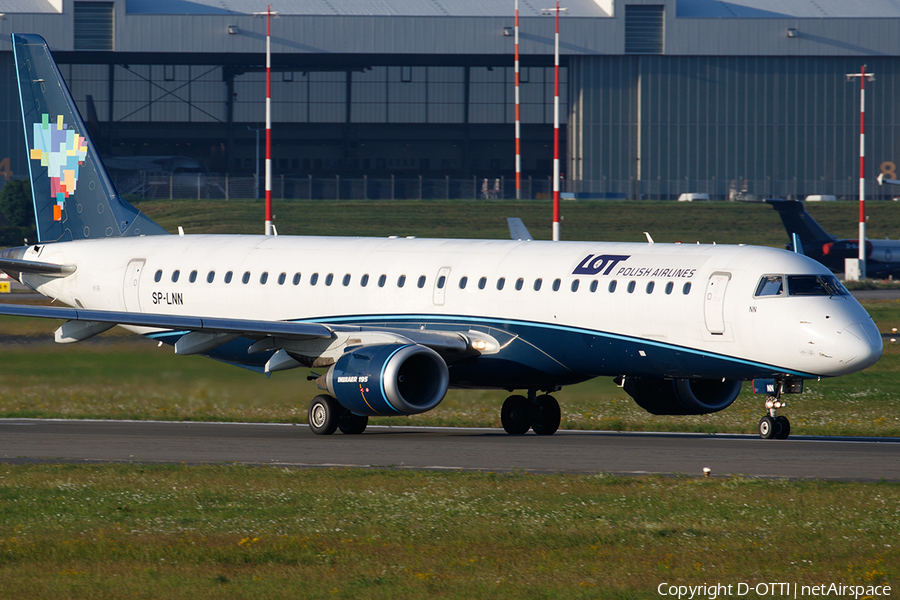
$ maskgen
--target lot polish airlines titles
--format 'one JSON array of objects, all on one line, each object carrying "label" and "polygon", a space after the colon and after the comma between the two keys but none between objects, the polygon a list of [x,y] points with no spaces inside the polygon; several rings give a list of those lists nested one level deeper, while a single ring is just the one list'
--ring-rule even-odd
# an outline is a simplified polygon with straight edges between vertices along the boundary
[{"label": "lot polish airlines titles", "polygon": [[696,268],[682,268],[650,266],[644,267],[621,266],[613,273],[617,266],[631,258],[631,255],[598,255],[588,254],[577,266],[571,274],[576,275],[610,275],[626,277],[658,277],[676,279],[688,279],[693,277],[697,270]]}]

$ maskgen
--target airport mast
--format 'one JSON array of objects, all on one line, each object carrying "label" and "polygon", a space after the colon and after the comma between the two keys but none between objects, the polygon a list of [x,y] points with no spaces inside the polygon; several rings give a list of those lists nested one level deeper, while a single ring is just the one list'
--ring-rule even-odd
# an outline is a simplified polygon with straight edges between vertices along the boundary
[{"label": "airport mast", "polygon": [[560,8],[557,0],[555,8],[542,9],[542,14],[548,14],[555,13],[554,71],[555,75],[554,100],[554,148],[553,171],[553,218],[552,241],[559,241],[560,237],[559,194],[559,83],[559,12],[567,12],[568,8]]},{"label": "airport mast", "polygon": [[860,279],[866,279],[866,250],[865,223],[866,219],[865,208],[865,174],[864,170],[865,158],[864,142],[865,136],[865,81],[874,81],[874,73],[866,73],[866,65],[862,65],[860,73],[846,74],[846,78],[848,82],[857,77],[860,79],[860,164],[859,187],[859,234],[858,247],[859,275]]},{"label": "airport mast", "polygon": [[273,235],[272,209],[271,198],[271,177],[272,173],[271,162],[271,33],[270,24],[272,15],[277,16],[278,13],[272,13],[270,5],[267,5],[267,11],[264,13],[254,13],[254,17],[259,16],[266,15],[266,27],[267,31],[266,38],[266,148],[265,171],[265,235]]},{"label": "airport mast", "polygon": [[521,174],[520,123],[520,73],[519,50],[519,15],[518,0],[515,0],[514,40],[515,50],[515,124],[515,141],[516,197],[517,200],[521,200]]}]

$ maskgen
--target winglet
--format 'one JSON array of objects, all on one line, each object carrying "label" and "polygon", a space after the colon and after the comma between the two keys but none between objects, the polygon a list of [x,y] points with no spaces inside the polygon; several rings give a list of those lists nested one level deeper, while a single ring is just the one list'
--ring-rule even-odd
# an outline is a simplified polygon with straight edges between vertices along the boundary
[{"label": "winglet", "polygon": [[519,218],[507,218],[511,239],[521,241],[532,241],[533,238],[521,219]]}]

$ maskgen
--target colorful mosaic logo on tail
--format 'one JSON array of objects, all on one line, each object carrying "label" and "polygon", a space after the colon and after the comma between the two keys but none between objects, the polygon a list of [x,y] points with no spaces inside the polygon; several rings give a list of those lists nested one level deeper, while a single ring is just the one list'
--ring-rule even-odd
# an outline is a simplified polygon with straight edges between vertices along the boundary
[{"label": "colorful mosaic logo on tail", "polygon": [[74,193],[79,175],[79,166],[83,164],[87,153],[86,139],[64,124],[62,115],[57,116],[55,125],[50,123],[48,114],[43,114],[41,123],[34,123],[34,146],[30,152],[31,160],[40,160],[41,166],[47,167],[51,183],[51,194],[57,199],[53,209],[53,221],[61,221],[66,199]]}]

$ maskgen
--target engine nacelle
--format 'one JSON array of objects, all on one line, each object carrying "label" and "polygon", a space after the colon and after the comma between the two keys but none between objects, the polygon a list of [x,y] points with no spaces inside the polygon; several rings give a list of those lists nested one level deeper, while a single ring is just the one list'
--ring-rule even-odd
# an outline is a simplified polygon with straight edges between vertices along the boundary
[{"label": "engine nacelle", "polygon": [[637,404],[653,415],[686,415],[705,414],[723,410],[732,404],[741,390],[742,382],[738,380],[678,379],[663,379],[626,377],[623,388],[634,400]]},{"label": "engine nacelle", "polygon": [[357,414],[366,416],[407,415],[422,413],[434,408],[443,400],[449,385],[449,374],[446,362],[433,350],[424,346],[413,344],[387,344],[366,346],[349,351],[338,359],[325,376],[325,382],[328,390],[342,406]]}]

